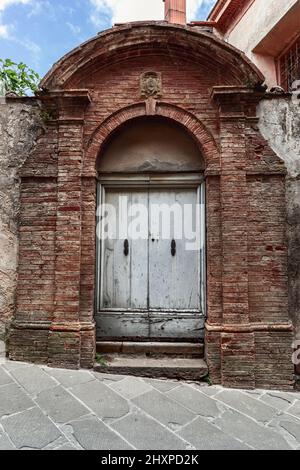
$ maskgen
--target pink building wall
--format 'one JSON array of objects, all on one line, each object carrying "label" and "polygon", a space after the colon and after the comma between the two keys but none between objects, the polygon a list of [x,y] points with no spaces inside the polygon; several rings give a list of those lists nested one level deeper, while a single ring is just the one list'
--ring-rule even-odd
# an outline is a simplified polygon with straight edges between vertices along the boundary
[{"label": "pink building wall", "polygon": [[[224,18],[228,17],[225,30],[223,30],[224,39],[239,49],[245,52],[250,59],[257,65],[265,76],[267,85],[271,87],[278,84],[277,63],[277,59],[280,55],[293,41],[300,33],[300,0],[240,0],[240,3],[236,0],[219,0],[208,19],[224,24]],[[237,7],[233,11],[233,5],[240,5]],[[223,7],[218,11],[215,7]]]}]

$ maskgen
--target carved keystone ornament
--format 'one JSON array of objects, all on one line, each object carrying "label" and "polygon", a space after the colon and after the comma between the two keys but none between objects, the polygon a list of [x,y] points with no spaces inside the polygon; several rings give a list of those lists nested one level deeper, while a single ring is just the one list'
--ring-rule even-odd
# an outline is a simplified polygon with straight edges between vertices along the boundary
[{"label": "carved keystone ornament", "polygon": [[141,75],[140,84],[141,92],[141,96],[145,98],[154,97],[152,98],[157,98],[161,96],[162,88],[162,82],[161,75],[160,73],[152,72],[146,72]]}]

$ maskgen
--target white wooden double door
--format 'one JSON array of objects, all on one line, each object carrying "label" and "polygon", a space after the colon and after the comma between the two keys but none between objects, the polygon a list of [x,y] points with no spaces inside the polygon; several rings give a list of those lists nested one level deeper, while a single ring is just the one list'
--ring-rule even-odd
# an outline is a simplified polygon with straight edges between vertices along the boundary
[{"label": "white wooden double door", "polygon": [[203,263],[203,244],[199,238],[201,220],[200,207],[201,191],[199,187],[185,188],[141,188],[124,190],[109,188],[102,188],[102,202],[105,202],[105,211],[102,215],[101,240],[99,246],[99,297],[96,317],[97,325],[97,337],[115,339],[182,340],[192,338],[199,339],[203,336],[204,318],[202,306],[203,286],[201,270]]}]

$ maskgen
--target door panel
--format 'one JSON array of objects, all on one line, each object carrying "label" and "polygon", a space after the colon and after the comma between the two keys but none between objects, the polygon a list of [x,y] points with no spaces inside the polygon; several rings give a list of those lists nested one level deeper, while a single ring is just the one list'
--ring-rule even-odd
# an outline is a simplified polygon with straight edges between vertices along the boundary
[{"label": "door panel", "polygon": [[204,338],[204,318],[202,314],[168,313],[149,313],[138,312],[134,313],[126,312],[100,312],[96,314],[97,334],[97,340],[103,339],[116,340],[125,339],[138,340],[161,340],[159,341],[198,340]]},{"label": "door panel", "polygon": [[[176,310],[182,311],[189,310],[200,310],[200,305],[199,256],[197,251],[187,249],[192,240],[188,240],[189,233],[196,229],[195,220],[197,197],[197,191],[193,189],[177,190],[151,190],[149,199],[150,215],[149,267],[149,308],[163,310],[161,311]],[[175,251],[172,255],[172,240]]]},{"label": "door panel", "polygon": [[149,318],[148,313],[136,312],[138,313],[122,312],[101,312],[96,315],[97,333],[97,339],[108,339],[117,341],[121,338],[127,338],[133,340],[146,340],[150,338],[149,323]]},{"label": "door panel", "polygon": [[[198,340],[204,337],[204,317],[200,306],[201,290],[200,273],[201,257],[197,247],[191,247],[191,235],[195,237],[196,223],[196,213],[199,194],[196,186],[189,189],[180,187],[174,188],[155,189],[148,186],[143,188],[130,188],[126,190],[111,187],[103,190],[103,200],[113,208],[104,224],[111,224],[110,229],[113,236],[101,240],[101,252],[100,300],[96,318],[98,339],[159,340]],[[124,253],[124,240],[128,240],[128,255]],[[185,223],[182,221],[185,210]],[[125,216],[122,207],[126,207]],[[173,239],[176,243],[176,248],[172,243]]]},{"label": "door panel", "polygon": [[[115,216],[114,220],[110,216],[110,223],[115,225],[115,231],[110,225],[111,232],[116,232],[114,238],[106,238],[103,242],[103,257],[102,266],[103,278],[102,287],[101,308],[108,309],[147,309],[148,302],[147,298],[148,292],[148,258],[147,260],[148,243],[148,239],[132,239],[130,236],[130,225],[131,221],[130,214],[137,203],[147,207],[148,203],[148,194],[143,191],[128,192],[112,191],[107,191],[105,197],[105,203],[111,205],[115,210]],[[122,221],[121,211],[122,204],[127,206],[127,216]],[[124,243],[126,239],[128,242],[128,255],[126,256],[124,252]],[[122,239],[119,239],[119,227],[122,231]]]},{"label": "door panel", "polygon": [[176,312],[168,313],[149,313],[149,337],[163,340],[166,339],[175,341],[184,338],[185,340],[196,339],[194,338],[200,339],[204,337],[204,317],[198,313],[190,314],[192,313],[174,313]]}]

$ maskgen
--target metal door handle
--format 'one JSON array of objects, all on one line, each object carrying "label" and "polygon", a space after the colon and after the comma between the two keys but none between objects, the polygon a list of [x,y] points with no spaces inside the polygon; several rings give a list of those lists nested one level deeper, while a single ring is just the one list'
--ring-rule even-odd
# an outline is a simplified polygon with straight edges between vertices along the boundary
[{"label": "metal door handle", "polygon": [[127,256],[128,256],[129,252],[129,243],[127,239],[124,241],[124,255]]},{"label": "metal door handle", "polygon": [[174,257],[176,254],[176,241],[173,239],[171,243],[171,255]]}]

